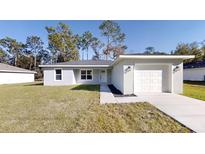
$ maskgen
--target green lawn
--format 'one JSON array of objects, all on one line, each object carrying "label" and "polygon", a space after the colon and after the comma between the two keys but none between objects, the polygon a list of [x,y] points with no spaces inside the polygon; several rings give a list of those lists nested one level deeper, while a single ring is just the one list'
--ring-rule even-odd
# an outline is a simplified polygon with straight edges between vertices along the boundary
[{"label": "green lawn", "polygon": [[191,131],[164,114],[151,105],[147,103],[123,104],[115,104],[99,105],[99,85],[63,86],[58,87],[44,86],[40,83],[36,83],[34,84],[4,85],[0,85],[0,132],[189,132]]},{"label": "green lawn", "polygon": [[197,81],[199,82],[195,81],[196,82],[192,81],[188,81],[184,82],[184,93],[182,93],[186,96],[187,96],[198,99],[203,100],[205,101],[205,82],[201,82]]}]

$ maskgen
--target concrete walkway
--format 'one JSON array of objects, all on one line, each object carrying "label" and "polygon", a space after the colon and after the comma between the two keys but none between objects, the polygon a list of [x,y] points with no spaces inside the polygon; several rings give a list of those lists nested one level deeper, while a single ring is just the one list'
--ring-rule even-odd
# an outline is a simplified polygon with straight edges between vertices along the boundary
[{"label": "concrete walkway", "polygon": [[100,86],[100,102],[101,104],[110,103],[117,103],[117,102],[114,96],[111,92],[108,86],[104,84],[103,84],[101,85]]},{"label": "concrete walkway", "polygon": [[180,95],[167,93],[163,93],[143,94],[143,93],[138,95],[140,96],[132,97],[114,97],[107,86],[105,85],[100,87],[100,102],[104,104],[105,103],[131,103],[144,102],[148,102],[160,110],[178,121],[187,127],[191,129],[196,132],[205,132],[205,101],[203,101]]}]

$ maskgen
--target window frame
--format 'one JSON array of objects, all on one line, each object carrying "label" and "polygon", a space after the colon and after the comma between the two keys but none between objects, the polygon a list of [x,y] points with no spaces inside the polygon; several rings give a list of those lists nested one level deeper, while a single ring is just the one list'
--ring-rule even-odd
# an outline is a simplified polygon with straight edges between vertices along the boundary
[{"label": "window frame", "polygon": [[[92,81],[93,79],[93,69],[80,69],[80,80],[83,81]],[[81,74],[82,76],[81,71],[86,71],[85,76],[86,78],[85,79],[81,79]],[[87,79],[87,71],[91,71],[91,74],[90,74],[92,77],[92,79]]]},{"label": "window frame", "polygon": [[[63,79],[63,69],[59,68],[55,68],[54,71],[54,81],[62,81]],[[56,75],[56,70],[61,70],[61,80],[57,80],[56,77],[57,73]]]}]

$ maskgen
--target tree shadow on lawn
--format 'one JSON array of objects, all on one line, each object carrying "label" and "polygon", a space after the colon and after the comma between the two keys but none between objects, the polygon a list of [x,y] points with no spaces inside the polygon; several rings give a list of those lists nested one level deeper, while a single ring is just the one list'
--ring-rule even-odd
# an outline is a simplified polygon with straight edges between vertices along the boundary
[{"label": "tree shadow on lawn", "polygon": [[79,90],[92,91],[99,91],[99,85],[78,85],[70,89],[73,90]]},{"label": "tree shadow on lawn", "polygon": [[183,82],[186,84],[190,84],[195,85],[205,86],[205,81],[187,81],[189,80]]},{"label": "tree shadow on lawn", "polygon": [[28,83],[23,86],[43,86],[43,82],[36,82],[32,83]]}]

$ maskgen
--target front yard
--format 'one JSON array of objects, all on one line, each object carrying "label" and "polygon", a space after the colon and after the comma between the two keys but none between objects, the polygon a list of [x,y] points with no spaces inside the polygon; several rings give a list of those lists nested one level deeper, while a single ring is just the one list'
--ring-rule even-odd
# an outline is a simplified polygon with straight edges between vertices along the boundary
[{"label": "front yard", "polygon": [[54,87],[44,86],[40,83],[36,83],[34,84],[4,85],[0,85],[0,132],[189,132],[191,131],[164,114],[151,105],[147,103],[121,104],[115,104],[99,105],[99,85],[91,85],[87,86],[83,85]]},{"label": "front yard", "polygon": [[185,81],[184,84],[184,93],[182,93],[186,96],[198,99],[203,100],[205,101],[205,82],[203,81]]}]

